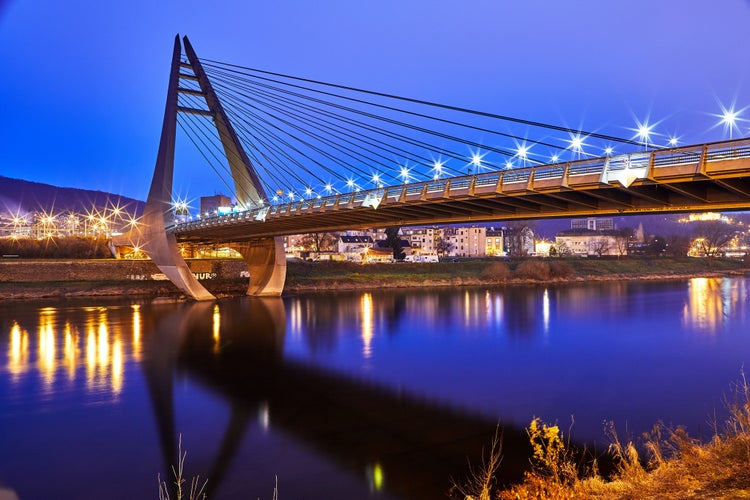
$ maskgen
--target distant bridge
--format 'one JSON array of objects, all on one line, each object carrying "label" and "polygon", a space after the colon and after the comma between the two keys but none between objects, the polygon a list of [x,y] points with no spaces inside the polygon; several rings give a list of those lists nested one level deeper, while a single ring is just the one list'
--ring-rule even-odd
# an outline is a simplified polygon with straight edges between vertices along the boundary
[{"label": "distant bridge", "polygon": [[[287,270],[282,235],[378,227],[602,215],[715,210],[742,210],[750,208],[750,138],[682,147],[659,148],[649,143],[649,126],[641,127],[638,141],[274,73],[199,59],[185,36],[185,58],[178,35],[175,40],[162,132],[153,179],[141,223],[128,234],[112,239],[115,246],[140,246],[173,283],[196,301],[214,298],[192,275],[180,254],[177,241],[227,243],[244,256],[250,275],[248,294],[277,296],[282,293]],[[172,187],[176,130],[179,124],[217,174],[229,173],[238,209],[225,216],[203,216],[198,220],[175,225]],[[585,152],[588,140],[598,141],[602,156]],[[540,128],[540,139],[528,140],[528,130]],[[505,158],[505,164],[483,158],[489,153]],[[615,155],[613,144],[636,150]],[[517,134],[508,131],[510,123],[525,128]],[[278,188],[270,198],[265,189],[272,184]],[[555,151],[549,160],[536,151]],[[487,145],[510,140],[516,146]],[[336,178],[344,187],[336,188],[330,178]],[[448,161],[463,163],[450,168]],[[292,184],[305,185],[295,192]],[[483,137],[478,141],[465,132]],[[472,150],[470,157],[460,150]]]}]

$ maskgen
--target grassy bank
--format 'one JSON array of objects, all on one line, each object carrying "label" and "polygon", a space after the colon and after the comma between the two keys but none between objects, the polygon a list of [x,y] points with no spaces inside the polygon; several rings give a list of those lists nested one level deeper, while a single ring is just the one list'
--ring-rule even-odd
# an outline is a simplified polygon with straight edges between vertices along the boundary
[{"label": "grassy bank", "polygon": [[581,454],[571,448],[559,428],[534,419],[526,430],[532,449],[531,470],[527,472],[522,483],[500,491],[496,491],[494,475],[502,465],[501,443],[497,441],[493,443],[481,467],[474,469],[465,483],[456,485],[454,498],[482,500],[543,500],[547,499],[616,500],[656,499],[665,500],[704,499],[750,499],[750,389],[744,374],[725,400],[728,413],[726,422],[714,424],[714,435],[710,441],[703,443],[689,436],[683,428],[669,428],[659,423],[637,443],[631,442],[621,443],[612,424],[608,427],[611,443],[606,459],[614,464],[613,472],[606,475],[600,472],[595,460],[581,460]]},{"label": "grassy bank", "polygon": [[[318,262],[288,261],[285,293],[299,293],[319,291],[339,291],[390,288],[472,286],[510,286],[523,284],[618,280],[686,278],[696,276],[716,276],[745,273],[747,269],[742,261],[685,258],[566,259],[467,259],[434,263],[388,263],[363,265],[347,262]],[[86,277],[87,261],[81,260],[14,261],[5,266],[0,284],[0,299],[23,299],[47,297],[112,296],[180,296],[178,289],[166,281],[132,280],[117,276],[136,273],[118,268],[124,261],[96,260],[97,272],[90,277]],[[228,278],[201,281],[208,290],[218,296],[243,295],[247,288],[247,278]],[[47,276],[44,266],[55,266],[66,269],[75,267],[77,271],[67,279],[58,278],[40,282],[37,275]],[[215,260],[202,263],[233,268],[244,263],[234,260]],[[150,264],[150,261],[133,261],[132,265]],[[28,279],[28,273],[34,274],[35,280]],[[102,279],[109,274],[112,279]]]},{"label": "grassy bank", "polygon": [[696,259],[681,258],[566,259],[520,259],[510,260],[488,259],[473,259],[423,264],[389,263],[364,265],[345,262],[288,262],[287,291],[304,291],[328,289],[336,290],[393,287],[447,286],[493,285],[501,284],[574,282],[595,279],[599,280],[620,279],[664,279],[697,276],[743,273],[747,269],[741,261]]}]

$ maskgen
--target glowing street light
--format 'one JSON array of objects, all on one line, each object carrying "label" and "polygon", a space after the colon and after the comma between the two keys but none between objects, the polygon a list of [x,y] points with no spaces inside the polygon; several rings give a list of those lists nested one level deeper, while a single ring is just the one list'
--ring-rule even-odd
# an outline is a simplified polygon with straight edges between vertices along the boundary
[{"label": "glowing street light", "polygon": [[479,172],[482,167],[482,159],[484,156],[484,154],[479,154],[478,150],[477,152],[473,153],[471,158],[470,163],[474,168],[475,172]]},{"label": "glowing street light", "polygon": [[609,146],[605,148],[605,155],[607,156],[611,156],[613,152],[613,148],[610,146]]},{"label": "glowing street light", "polygon": [[584,140],[579,134],[571,136],[570,140],[570,144],[569,148],[574,152],[577,153],[579,158],[581,153],[583,152]]},{"label": "glowing street light", "polygon": [[643,122],[638,121],[640,120],[635,119],[636,123],[636,128],[631,130],[635,130],[635,136],[633,137],[638,139],[643,143],[645,148],[648,149],[650,140],[653,133],[652,129],[654,128],[655,124],[649,124],[648,119]]},{"label": "glowing street light", "polygon": [[637,130],[637,134],[640,139],[644,141],[644,142],[648,147],[648,142],[650,138],[651,131],[651,127],[646,124],[641,124]]},{"label": "glowing street light", "polygon": [[554,163],[557,163],[559,159],[558,155],[556,154],[551,157],[551,161]]},{"label": "glowing street light", "polygon": [[346,184],[347,186],[350,190],[354,188],[355,186],[354,180],[350,178],[350,179],[347,180]]},{"label": "glowing street light", "polygon": [[404,166],[400,168],[400,177],[402,177],[403,181],[404,184],[408,184],[410,179],[409,170],[406,166]]},{"label": "glowing street light", "polygon": [[725,131],[728,127],[729,133],[729,139],[732,140],[733,130],[735,128],[739,128],[736,123],[737,123],[739,117],[740,111],[735,111],[733,107],[726,109],[722,107],[722,112],[721,119],[720,123],[724,125]]},{"label": "glowing street light", "polygon": [[513,168],[513,164],[511,160],[507,160],[505,164],[505,168],[507,169],[511,169]]},{"label": "glowing street light", "polygon": [[333,186],[329,183],[325,185],[325,191],[329,194],[331,194],[333,190]]},{"label": "glowing street light", "polygon": [[433,179],[437,181],[442,173],[443,166],[442,162],[438,161],[434,161],[433,166],[434,174]]},{"label": "glowing street light", "polygon": [[678,143],[678,138],[674,136],[671,136],[668,142],[669,146],[674,147],[676,147]]}]

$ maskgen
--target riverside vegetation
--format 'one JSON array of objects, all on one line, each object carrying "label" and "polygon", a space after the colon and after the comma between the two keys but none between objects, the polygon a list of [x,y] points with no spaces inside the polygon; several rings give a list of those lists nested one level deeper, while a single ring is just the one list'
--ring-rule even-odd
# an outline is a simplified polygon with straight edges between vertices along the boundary
[{"label": "riverside vegetation", "polygon": [[[393,263],[359,264],[348,262],[313,262],[290,260],[287,264],[286,293],[300,293],[320,291],[347,291],[368,289],[467,286],[509,286],[540,283],[570,283],[601,280],[672,279],[746,273],[750,268],[750,262],[739,260],[678,257],[626,257],[622,258],[522,258],[516,259],[472,258],[434,263]],[[180,296],[180,291],[166,281],[111,279],[65,279],[33,282],[14,278],[13,266],[28,265],[40,276],[47,275],[46,265],[52,274],[60,272],[60,266],[68,266],[77,260],[8,258],[0,260],[0,298],[24,299],[50,297],[97,296]],[[217,296],[243,295],[247,288],[247,278],[220,278],[203,281],[206,288]],[[112,259],[94,259],[99,263],[136,263],[140,261],[116,261]]]},{"label": "riverside vegetation", "polygon": [[705,443],[689,436],[683,427],[672,428],[659,423],[637,443],[630,441],[622,444],[613,425],[609,422],[607,429],[611,443],[606,459],[613,461],[614,467],[610,474],[601,474],[596,458],[585,459],[586,453],[580,453],[570,445],[557,425],[549,425],[535,418],[526,430],[532,448],[531,469],[526,472],[522,483],[500,491],[495,485],[494,474],[502,464],[501,440],[496,436],[486,457],[481,466],[472,470],[465,484],[454,484],[454,497],[466,500],[539,500],[568,499],[599,500],[608,499],[633,500],[646,498],[667,500],[698,499],[750,499],[750,387],[743,373],[724,401],[728,415],[722,425],[713,422],[714,436]]},{"label": "riverside vegetation", "polygon": [[545,282],[572,282],[589,280],[656,279],[682,278],[703,275],[717,275],[731,273],[744,273],[750,266],[750,262],[736,260],[716,259],[712,260],[684,257],[631,257],[618,259],[535,258],[515,259],[479,258],[418,264],[402,263],[388,263],[363,265],[345,262],[289,262],[286,291],[343,290],[394,287],[459,286],[536,283]]}]

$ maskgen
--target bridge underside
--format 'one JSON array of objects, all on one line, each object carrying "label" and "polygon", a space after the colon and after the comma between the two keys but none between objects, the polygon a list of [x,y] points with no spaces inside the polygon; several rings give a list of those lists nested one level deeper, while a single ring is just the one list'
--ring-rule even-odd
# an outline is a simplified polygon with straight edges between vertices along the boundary
[{"label": "bridge underside", "polygon": [[614,170],[606,159],[598,166],[592,161],[482,174],[329,197],[241,212],[180,225],[173,230],[179,242],[237,242],[262,237],[363,228],[527,219],[669,212],[747,210],[750,206],[750,141],[744,140],[727,149],[725,143],[714,156],[707,146],[687,148],[678,152],[644,154],[649,159],[642,164]]}]

